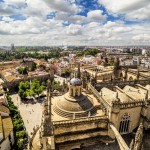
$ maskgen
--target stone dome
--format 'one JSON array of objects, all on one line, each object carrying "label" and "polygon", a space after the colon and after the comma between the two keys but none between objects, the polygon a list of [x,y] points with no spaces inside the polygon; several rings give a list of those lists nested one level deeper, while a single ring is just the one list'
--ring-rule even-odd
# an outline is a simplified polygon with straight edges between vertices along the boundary
[{"label": "stone dome", "polygon": [[70,80],[70,84],[73,85],[81,85],[81,80],[78,78],[73,78]]},{"label": "stone dome", "polygon": [[58,100],[57,105],[60,109],[70,112],[77,112],[90,110],[93,106],[93,102],[91,98],[90,100],[87,96],[81,95],[80,97],[76,98],[70,97],[67,93],[66,95],[65,93],[64,98]]},{"label": "stone dome", "polygon": [[69,118],[73,118],[74,114],[76,117],[76,118],[85,117],[87,117],[90,111],[91,116],[92,115],[96,114],[95,113],[95,111],[92,98],[89,97],[82,94],[81,96],[77,97],[70,97],[68,92],[64,96],[56,101],[55,102],[53,106],[53,110],[59,115],[63,117]]}]

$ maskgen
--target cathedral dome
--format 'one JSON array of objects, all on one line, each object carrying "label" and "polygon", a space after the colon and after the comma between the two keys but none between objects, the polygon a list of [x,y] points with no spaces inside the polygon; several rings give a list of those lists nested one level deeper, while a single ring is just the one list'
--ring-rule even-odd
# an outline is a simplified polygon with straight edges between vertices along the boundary
[{"label": "cathedral dome", "polygon": [[77,112],[75,113],[89,110],[93,107],[93,103],[92,99],[89,98],[89,97],[82,95],[79,97],[74,97],[76,98],[70,97],[68,93],[66,93],[63,98],[58,100],[57,102],[57,106],[61,109],[63,110],[71,113],[72,112]]},{"label": "cathedral dome", "polygon": [[89,115],[89,111],[91,116],[95,114],[95,111],[92,98],[84,95],[83,94],[78,97],[72,97],[68,94],[70,93],[66,93],[64,96],[59,99],[56,100],[53,106],[53,110],[59,115],[66,118],[73,118],[74,115],[76,117],[74,118],[87,117]]},{"label": "cathedral dome", "polygon": [[81,80],[78,78],[72,78],[70,81],[71,86],[72,85],[73,85],[77,86],[75,85],[81,85]]},{"label": "cathedral dome", "polygon": [[68,118],[78,118],[82,117],[93,116],[96,112],[95,113],[96,109],[94,108],[94,104],[92,98],[86,95],[82,94],[82,81],[78,78],[72,78],[70,81],[69,87],[69,91],[62,96],[62,97],[58,99],[54,102],[53,107],[54,112],[63,117]]}]

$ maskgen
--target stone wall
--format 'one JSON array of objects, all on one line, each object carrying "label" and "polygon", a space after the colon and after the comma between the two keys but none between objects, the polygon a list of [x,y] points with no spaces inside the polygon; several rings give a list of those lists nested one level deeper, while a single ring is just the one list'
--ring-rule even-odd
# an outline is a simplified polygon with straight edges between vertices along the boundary
[{"label": "stone wall", "polygon": [[108,120],[107,117],[96,117],[92,118],[79,119],[75,120],[67,121],[54,122],[54,132],[56,143],[60,143],[62,142],[78,140],[88,138],[92,136],[107,135],[108,124]]},{"label": "stone wall", "polygon": [[56,135],[55,138],[56,145],[58,144],[68,142],[66,143],[73,141],[79,141],[87,139],[91,139],[97,137],[101,137],[99,136],[104,137],[106,137],[108,135],[108,131],[106,130],[93,131],[91,130],[90,132],[86,132],[86,131],[83,133],[74,134],[70,134],[58,137]]}]

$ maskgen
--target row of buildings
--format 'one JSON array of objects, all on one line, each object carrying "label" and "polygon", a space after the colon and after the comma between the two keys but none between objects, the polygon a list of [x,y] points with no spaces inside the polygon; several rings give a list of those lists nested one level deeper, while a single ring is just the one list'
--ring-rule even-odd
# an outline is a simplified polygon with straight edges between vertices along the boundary
[{"label": "row of buildings", "polygon": [[133,53],[137,53],[143,55],[149,55],[150,53],[150,48],[106,48],[106,52],[110,54],[116,54],[123,53],[121,54],[126,53],[128,54]]},{"label": "row of buildings", "polygon": [[0,83],[0,149],[3,150],[7,150],[11,149],[12,145],[14,144],[14,140],[13,127],[12,120],[10,116],[10,112],[8,106],[6,97],[2,87]]}]

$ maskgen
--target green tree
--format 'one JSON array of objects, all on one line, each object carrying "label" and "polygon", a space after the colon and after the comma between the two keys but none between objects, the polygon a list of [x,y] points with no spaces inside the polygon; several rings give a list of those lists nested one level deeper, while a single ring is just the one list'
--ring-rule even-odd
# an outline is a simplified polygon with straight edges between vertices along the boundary
[{"label": "green tree", "polygon": [[34,91],[31,89],[27,89],[26,92],[27,96],[31,97],[34,96]]},{"label": "green tree", "polygon": [[16,132],[16,137],[19,138],[24,138],[27,134],[27,132],[25,131],[18,131],[20,132]]},{"label": "green tree", "polygon": [[40,83],[41,82],[36,79],[35,78],[32,82],[32,88],[31,88],[35,95],[38,95],[39,98],[39,96],[42,92],[44,90],[45,86],[40,84]]},{"label": "green tree", "polygon": [[[12,101],[11,102],[11,98],[8,94],[7,92],[6,98],[7,97],[9,109],[10,109],[10,113],[11,115],[14,128],[14,134],[15,142],[12,148],[14,150],[14,149],[17,150],[21,150],[25,148],[26,149],[25,145],[23,144],[24,142],[25,136],[27,139],[27,133],[25,129],[23,121],[18,111],[16,105],[15,107]],[[25,142],[27,142],[26,140]]]},{"label": "green tree", "polygon": [[24,68],[19,68],[18,70],[19,74],[28,74],[28,68],[26,67]]},{"label": "green tree", "polygon": [[18,70],[19,74],[23,74],[23,68],[19,68]]},{"label": "green tree", "polygon": [[60,81],[54,81],[52,84],[52,88],[55,90],[57,90],[61,88],[62,88],[62,84],[61,86]]},{"label": "green tree", "polygon": [[39,98],[39,96],[43,91],[46,87],[45,83],[44,82],[40,83],[40,81],[36,79],[33,79],[31,84],[31,86],[29,81],[24,81],[20,82],[19,87],[19,92],[18,92],[20,97],[22,98],[20,99],[24,99],[29,96],[30,97],[38,95]]},{"label": "green tree", "polygon": [[17,142],[17,148],[20,150],[22,149],[23,145],[23,139],[19,139]]},{"label": "green tree", "polygon": [[25,99],[27,96],[26,91],[22,89],[19,89],[19,97],[20,95],[21,99]]},{"label": "green tree", "polygon": [[24,99],[28,96],[27,93],[28,95],[27,90],[31,89],[30,88],[30,84],[29,81],[24,81],[26,82],[21,81],[19,85],[19,92],[18,93],[21,98]]},{"label": "green tree", "polygon": [[36,69],[36,64],[34,63],[32,63],[30,70],[33,71]]},{"label": "green tree", "polygon": [[91,55],[95,56],[96,54],[100,52],[99,50],[95,49],[89,49],[91,50],[87,50],[83,53],[86,55]]}]

